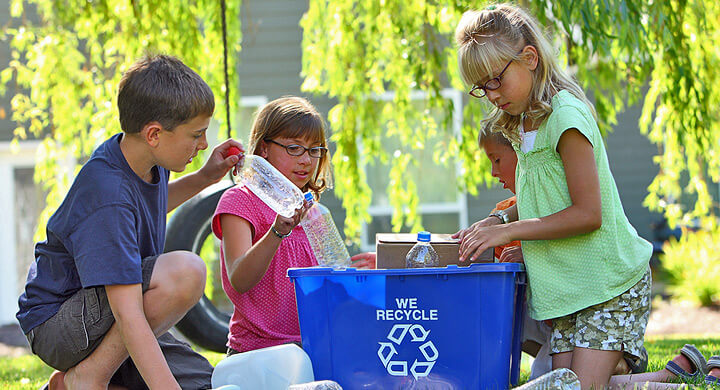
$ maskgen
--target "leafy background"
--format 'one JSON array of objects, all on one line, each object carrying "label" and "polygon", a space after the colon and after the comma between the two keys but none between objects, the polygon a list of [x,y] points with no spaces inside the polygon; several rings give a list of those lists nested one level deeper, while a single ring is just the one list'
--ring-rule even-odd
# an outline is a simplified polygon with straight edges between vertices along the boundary
[{"label": "leafy background", "polygon": [[[346,211],[345,234],[356,241],[373,195],[362,166],[389,163],[386,195],[393,210],[393,230],[421,228],[417,184],[402,173],[418,167],[417,151],[431,150],[438,166],[461,166],[457,187],[474,195],[479,184],[490,184],[489,170],[476,145],[478,124],[489,107],[475,101],[465,105],[461,135],[447,134],[454,104],[440,95],[445,86],[465,90],[458,76],[452,33],[463,11],[488,5],[485,1],[373,0],[311,0],[303,20],[303,91],[331,96],[337,103],[328,114],[337,151],[334,155],[336,192]],[[663,211],[672,224],[695,222],[709,227],[715,223],[716,204],[707,184],[718,179],[718,106],[720,93],[717,88],[720,38],[720,3],[709,0],[529,0],[519,2],[540,19],[556,48],[560,61],[574,73],[595,101],[602,131],[609,131],[619,112],[637,101],[644,101],[640,129],[657,147],[659,172],[651,184],[644,204],[653,211]],[[122,72],[144,52],[168,52],[178,56],[204,76],[216,93],[218,118],[224,118],[220,1],[11,0],[11,21],[3,30],[3,37],[11,43],[12,58],[8,67],[0,71],[0,93],[11,93],[16,142],[29,136],[42,139],[35,179],[50,192],[40,227],[61,199],[78,167],[64,168],[70,156],[81,165],[99,142],[118,130],[114,101],[116,85]],[[241,47],[240,0],[226,0],[230,50],[231,110],[235,110],[239,88],[234,65]],[[411,94],[419,92],[428,97],[422,110],[412,103]],[[381,146],[384,138],[391,137],[397,150],[388,154]],[[377,96],[392,90],[392,98],[379,104]]]}]

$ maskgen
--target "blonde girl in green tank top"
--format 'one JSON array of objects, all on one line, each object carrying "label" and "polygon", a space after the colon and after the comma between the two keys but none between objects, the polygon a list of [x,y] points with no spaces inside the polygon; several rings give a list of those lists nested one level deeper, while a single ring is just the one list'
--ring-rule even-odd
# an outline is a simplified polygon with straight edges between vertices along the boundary
[{"label": "blonde girl in green tank top", "polygon": [[470,87],[470,96],[487,99],[495,107],[486,120],[486,125],[510,139],[518,156],[516,175],[517,206],[507,209],[504,215],[493,215],[456,234],[461,239],[460,260],[467,261],[487,249],[520,239],[529,281],[528,305],[530,314],[535,320],[552,320],[554,337],[551,344],[554,368],[568,367],[578,374],[583,388],[607,386],[614,368],[625,352],[640,357],[649,309],[649,261],[652,246],[639,236],[625,216],[615,183],[610,171],[604,144],[597,126],[594,109],[577,83],[560,68],[550,45],[535,20],[523,10],[511,5],[497,4],[480,11],[467,11],[456,29],[461,77]]}]

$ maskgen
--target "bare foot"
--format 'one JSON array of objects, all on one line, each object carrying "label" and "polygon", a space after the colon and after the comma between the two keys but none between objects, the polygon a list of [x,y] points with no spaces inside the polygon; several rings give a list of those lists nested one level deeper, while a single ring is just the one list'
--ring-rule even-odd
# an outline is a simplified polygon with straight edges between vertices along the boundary
[{"label": "bare foot", "polygon": [[[674,362],[679,366],[686,372],[689,374],[692,374],[696,372],[698,368],[693,366],[693,364],[688,358],[681,354],[679,354],[672,359],[673,363]],[[664,373],[667,379],[662,381],[673,380],[678,377],[675,374],[664,368],[660,372]]]},{"label": "bare foot", "polygon": [[684,355],[680,354],[673,358],[672,360],[677,364],[686,372],[689,374],[692,374],[696,372],[698,368],[693,366],[693,363],[687,358]]},{"label": "bare foot", "polygon": [[65,390],[67,389],[64,382],[65,373],[60,371],[54,371],[51,375],[48,382],[48,390]]},{"label": "bare foot", "polygon": [[709,371],[709,375],[710,375],[716,378],[720,378],[720,368],[713,368]]},{"label": "bare foot", "polygon": [[98,378],[88,372],[82,373],[82,361],[80,364],[69,369],[64,376],[64,387],[58,389],[64,389],[75,390],[73,389],[103,390],[108,389],[108,382],[97,382]]}]

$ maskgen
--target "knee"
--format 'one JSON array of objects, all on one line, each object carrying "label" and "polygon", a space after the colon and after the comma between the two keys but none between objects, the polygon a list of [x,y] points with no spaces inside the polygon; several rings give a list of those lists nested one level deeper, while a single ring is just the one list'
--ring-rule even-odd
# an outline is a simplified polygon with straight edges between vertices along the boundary
[{"label": "knee", "polygon": [[192,252],[186,251],[177,251],[165,254],[169,256],[165,269],[167,270],[165,277],[168,285],[172,286],[173,294],[175,297],[188,299],[197,302],[204,292],[207,271],[204,263],[198,255]]}]

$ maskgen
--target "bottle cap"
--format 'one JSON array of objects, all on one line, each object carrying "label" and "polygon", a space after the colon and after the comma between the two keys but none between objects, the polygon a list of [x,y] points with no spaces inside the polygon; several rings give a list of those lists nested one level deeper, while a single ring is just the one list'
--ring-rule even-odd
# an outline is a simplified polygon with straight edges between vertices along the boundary
[{"label": "bottle cap", "polygon": [[422,231],[417,234],[417,241],[426,242],[430,242],[431,237],[431,233],[426,231]]},{"label": "bottle cap", "polygon": [[304,193],[304,199],[309,202],[312,203],[314,200],[313,196],[311,192],[308,192]]}]

